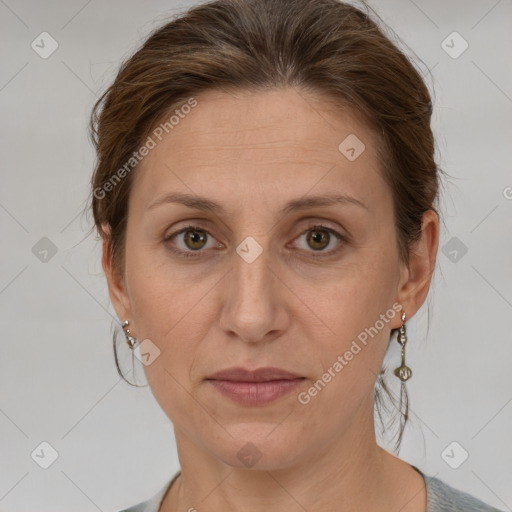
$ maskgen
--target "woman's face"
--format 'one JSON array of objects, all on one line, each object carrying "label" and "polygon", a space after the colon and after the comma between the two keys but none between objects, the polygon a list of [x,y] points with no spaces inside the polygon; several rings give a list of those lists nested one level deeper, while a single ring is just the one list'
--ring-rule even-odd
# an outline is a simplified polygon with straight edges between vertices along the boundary
[{"label": "woman's face", "polygon": [[[133,178],[126,237],[126,263],[124,280],[116,280],[105,263],[112,299],[121,320],[129,319],[131,331],[141,342],[147,365],[144,370],[155,398],[172,421],[177,437],[211,457],[236,467],[282,468],[328,451],[342,434],[357,431],[366,436],[373,432],[372,399],[375,380],[381,368],[391,329],[401,326],[399,303],[410,318],[423,302],[429,287],[419,262],[415,275],[399,262],[390,191],[381,175],[374,136],[354,113],[340,110],[294,89],[254,93],[242,92],[233,95],[212,91],[196,96],[197,105],[166,133],[153,138],[156,145],[142,161]],[[237,366],[251,370],[273,366],[300,376],[300,380],[269,384],[237,384],[208,380],[214,373]],[[338,195],[342,200],[326,200]]]}]

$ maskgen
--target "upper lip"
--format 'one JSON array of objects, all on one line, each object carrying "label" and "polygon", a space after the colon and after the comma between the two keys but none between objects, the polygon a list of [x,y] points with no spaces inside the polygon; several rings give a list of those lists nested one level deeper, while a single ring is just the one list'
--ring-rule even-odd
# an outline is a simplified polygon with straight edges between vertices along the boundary
[{"label": "upper lip", "polygon": [[241,382],[263,382],[277,380],[290,380],[304,377],[276,367],[264,367],[253,370],[250,370],[240,367],[231,368],[222,370],[213,374],[206,379],[211,380],[221,380]]}]

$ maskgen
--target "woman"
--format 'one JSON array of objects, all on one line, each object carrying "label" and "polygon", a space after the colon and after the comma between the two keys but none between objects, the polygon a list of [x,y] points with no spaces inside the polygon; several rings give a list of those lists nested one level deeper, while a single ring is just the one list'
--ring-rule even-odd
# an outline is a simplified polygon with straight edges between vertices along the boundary
[{"label": "woman", "polygon": [[375,385],[382,385],[383,358],[396,333],[403,358],[394,373],[403,387],[412,374],[406,360],[406,323],[425,301],[434,271],[439,238],[438,191],[440,171],[434,159],[430,95],[418,71],[363,11],[334,0],[220,0],[199,6],[157,30],[123,66],[114,82],[96,105],[90,122],[99,160],[92,181],[92,208],[96,226],[103,241],[103,263],[111,298],[130,348],[139,352],[153,394],[174,425],[181,470],[158,494],[128,511],[316,510],[430,512],[446,510],[497,510],[398,459],[376,443],[374,424]]}]

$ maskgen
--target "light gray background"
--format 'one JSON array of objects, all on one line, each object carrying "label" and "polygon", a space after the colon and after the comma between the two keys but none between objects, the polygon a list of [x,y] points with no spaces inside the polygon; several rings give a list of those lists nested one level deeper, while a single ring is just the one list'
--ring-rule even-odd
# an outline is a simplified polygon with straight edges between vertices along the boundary
[{"label": "light gray background", "polygon": [[[0,512],[113,511],[150,497],[179,469],[171,424],[147,387],[133,388],[120,379],[115,370],[110,333],[113,312],[101,270],[100,247],[92,236],[83,240],[91,224],[81,215],[95,158],[85,128],[93,102],[114,77],[121,60],[130,55],[151,29],[188,4],[171,1],[0,1],[2,74],[0,80],[2,123],[0,218],[3,245],[0,282],[1,331],[0,472]],[[511,228],[512,195],[511,154],[512,77],[510,70],[512,27],[511,0],[451,1],[394,0],[371,5],[433,72],[428,84],[435,89],[434,127],[437,135],[440,165],[456,178],[444,187],[443,225],[437,271],[430,295],[430,329],[427,337],[427,305],[408,324],[408,361],[416,374],[408,384],[412,413],[401,456],[425,471],[506,511],[512,508],[512,452],[511,319],[512,315]],[[48,59],[42,59],[30,46],[43,30],[49,32],[60,46]],[[51,444],[60,456],[48,469],[42,469],[30,456],[43,440]],[[457,441],[470,455],[458,469],[452,469],[440,455],[452,441]],[[455,30],[469,43],[469,48],[455,60],[445,52],[440,43]],[[44,263],[33,252],[34,245],[47,236],[59,250]],[[467,254],[449,252],[455,236],[467,247]],[[125,371],[132,367],[127,347],[120,355]],[[145,383],[142,365],[135,359],[138,383]]]}]

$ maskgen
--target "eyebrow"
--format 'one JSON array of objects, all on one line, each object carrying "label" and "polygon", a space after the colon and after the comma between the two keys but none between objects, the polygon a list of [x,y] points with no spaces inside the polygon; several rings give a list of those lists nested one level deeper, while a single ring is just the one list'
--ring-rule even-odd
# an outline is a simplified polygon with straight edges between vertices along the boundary
[{"label": "eyebrow", "polygon": [[[359,200],[346,194],[337,194],[335,195],[327,194],[313,196],[309,195],[296,199],[291,200],[285,204],[280,213],[282,215],[287,214],[293,211],[299,211],[317,207],[325,207],[338,204],[345,205],[354,205],[369,210],[368,206]],[[164,204],[173,203],[182,204],[190,208],[202,211],[207,211],[219,215],[226,214],[225,208],[218,203],[205,197],[184,193],[169,193],[158,199],[147,207],[146,211],[152,210],[157,207]]]}]

